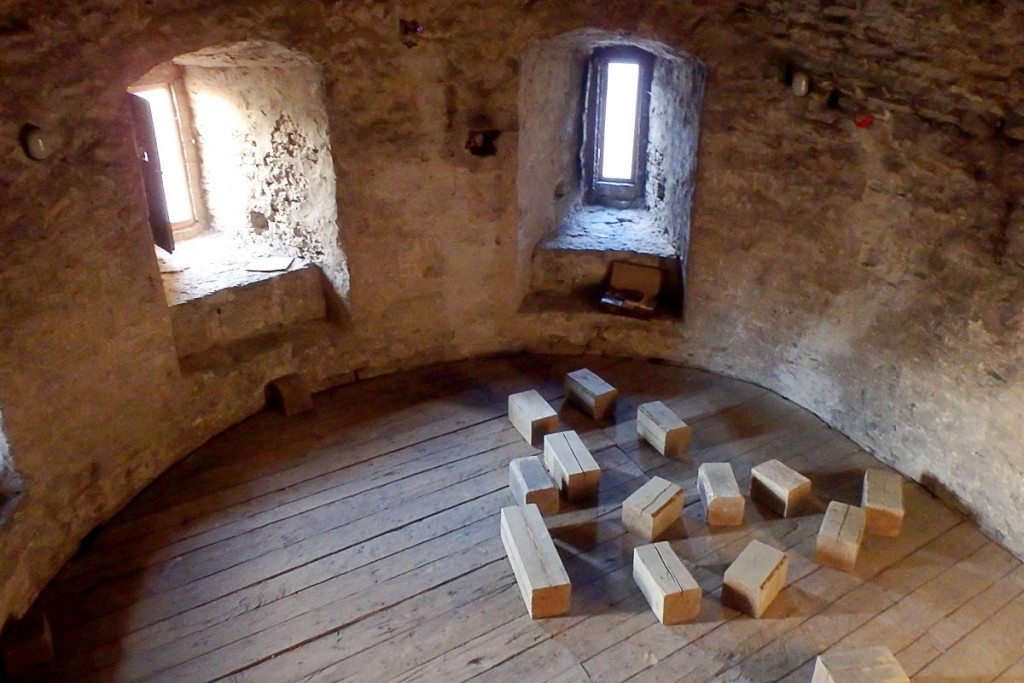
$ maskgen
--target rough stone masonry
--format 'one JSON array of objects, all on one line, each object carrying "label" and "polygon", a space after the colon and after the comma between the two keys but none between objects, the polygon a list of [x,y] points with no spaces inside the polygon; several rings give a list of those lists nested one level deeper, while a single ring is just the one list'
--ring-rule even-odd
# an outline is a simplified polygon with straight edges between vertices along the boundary
[{"label": "rough stone masonry", "polygon": [[[1024,110],[1024,9],[1016,3],[854,0],[627,2],[616,0],[426,0],[408,5],[372,0],[260,2],[1,0],[0,16],[0,403],[11,468],[24,479],[24,493],[0,528],[0,614],[21,614],[84,537],[168,466],[215,433],[260,409],[264,383],[289,372],[305,372],[315,389],[412,365],[516,349],[661,357],[758,382],[805,406],[895,467],[963,506],[999,541],[1024,556],[1024,455],[1020,448],[1024,411],[1024,207],[1024,149],[1014,135]],[[124,89],[150,69],[183,54],[247,41],[270,41],[320,66],[329,166],[336,175],[335,197],[337,237],[309,249],[326,271],[344,258],[347,292],[330,291],[342,280],[324,277],[332,312],[326,321],[204,357],[209,363],[179,358],[147,222]],[[602,314],[587,306],[521,308],[532,280],[534,246],[547,235],[520,229],[517,189],[520,160],[521,57],[530,46],[582,28],[663,44],[707,66],[688,250],[684,318],[639,321]],[[243,217],[277,211],[297,217],[307,210],[271,187]],[[18,138],[26,124],[41,128],[54,152],[41,162],[25,157]],[[464,148],[467,135],[478,130],[499,131],[494,156],[474,156]],[[810,75],[811,93],[798,98],[784,82],[787,64]],[[423,25],[415,40],[402,40],[401,19]]]}]

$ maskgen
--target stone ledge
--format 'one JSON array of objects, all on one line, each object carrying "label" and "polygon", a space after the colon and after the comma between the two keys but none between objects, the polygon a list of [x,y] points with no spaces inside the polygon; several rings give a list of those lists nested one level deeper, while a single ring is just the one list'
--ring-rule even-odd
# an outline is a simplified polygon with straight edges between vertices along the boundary
[{"label": "stone ledge", "polygon": [[619,209],[597,206],[581,206],[570,212],[561,222],[556,233],[541,242],[537,249],[557,251],[591,251],[614,252],[636,256],[651,256],[661,258],[680,258],[679,246],[672,241],[653,213],[642,209]]}]

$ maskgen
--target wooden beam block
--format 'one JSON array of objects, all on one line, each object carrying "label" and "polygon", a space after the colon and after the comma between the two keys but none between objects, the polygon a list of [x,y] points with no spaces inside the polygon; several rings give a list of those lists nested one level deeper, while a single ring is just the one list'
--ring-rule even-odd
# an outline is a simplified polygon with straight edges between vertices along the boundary
[{"label": "wooden beam block", "polygon": [[705,510],[708,526],[736,526],[744,524],[745,499],[740,492],[732,467],[729,463],[703,463],[698,469],[698,491]]},{"label": "wooden beam block", "polygon": [[267,406],[289,417],[310,411],[313,407],[313,398],[305,378],[299,373],[293,373],[275,379],[268,383],[266,389]]},{"label": "wooden beam block", "polygon": [[725,572],[721,597],[722,604],[757,618],[761,617],[785,585],[788,568],[788,556],[783,552],[754,539],[745,548]]},{"label": "wooden beam block", "polygon": [[542,515],[547,516],[557,513],[559,508],[559,491],[555,483],[548,474],[538,456],[530,456],[511,460],[509,464],[510,482],[510,487],[516,500],[520,505],[535,504]]},{"label": "wooden beam block", "polygon": [[627,498],[622,505],[622,521],[627,530],[649,541],[655,540],[681,516],[684,499],[683,493],[679,486],[660,477],[654,477]]},{"label": "wooden beam block", "polygon": [[637,418],[637,425],[638,435],[649,443],[663,455],[668,456],[680,455],[687,450],[692,436],[692,430],[680,417],[661,401],[642,404],[638,407]]},{"label": "wooden beam block", "polygon": [[575,431],[567,431],[544,436],[544,463],[549,473],[568,500],[574,501],[591,497],[597,493],[601,475],[600,467]]},{"label": "wooden beam block", "polygon": [[600,420],[605,418],[613,406],[619,391],[588,369],[584,368],[567,374],[565,380],[565,389],[568,399],[592,418]]},{"label": "wooden beam block", "polygon": [[811,683],[910,683],[910,679],[889,649],[884,646],[876,646],[843,651],[826,653],[817,657]]},{"label": "wooden beam block", "polygon": [[798,512],[810,497],[811,483],[809,479],[777,460],[770,460],[754,467],[751,471],[751,498],[786,517],[790,517]]},{"label": "wooden beam block", "polygon": [[635,547],[633,557],[633,578],[661,623],[668,625],[677,624],[694,619],[699,612],[702,592],[700,587],[672,549],[668,541]]},{"label": "wooden beam block", "polygon": [[878,536],[891,537],[899,536],[904,518],[903,479],[899,473],[880,469],[868,469],[865,473],[861,504],[866,513],[867,533]]},{"label": "wooden beam block", "polygon": [[521,506],[501,508],[500,518],[501,538],[525,603],[531,616],[535,619],[557,616],[568,612],[571,594],[571,583],[536,505]]},{"label": "wooden beam block", "polygon": [[519,432],[529,443],[534,444],[538,442],[541,436],[557,429],[558,425],[558,417],[556,412],[536,390],[529,390],[524,392],[510,395],[508,399],[508,415],[511,422]]},{"label": "wooden beam block", "polygon": [[848,572],[854,569],[865,532],[865,512],[862,508],[841,503],[837,501],[831,501],[823,518],[816,542],[815,560],[820,564]]},{"label": "wooden beam block", "polygon": [[46,662],[53,660],[54,652],[51,631],[46,615],[38,610],[30,610],[23,618],[8,623],[4,628],[1,636],[4,663],[7,674],[13,677],[19,676]]}]

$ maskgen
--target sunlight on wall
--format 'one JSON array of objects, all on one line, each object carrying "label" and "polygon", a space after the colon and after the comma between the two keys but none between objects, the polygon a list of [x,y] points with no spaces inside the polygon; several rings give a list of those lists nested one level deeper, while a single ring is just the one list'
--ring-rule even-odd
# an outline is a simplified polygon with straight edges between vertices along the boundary
[{"label": "sunlight on wall", "polygon": [[193,115],[196,121],[201,120],[205,130],[202,153],[205,179],[216,187],[209,189],[206,196],[208,210],[214,219],[243,225],[248,215],[249,181],[244,169],[243,146],[244,125],[241,113],[229,102],[208,92],[196,92],[193,101]]}]

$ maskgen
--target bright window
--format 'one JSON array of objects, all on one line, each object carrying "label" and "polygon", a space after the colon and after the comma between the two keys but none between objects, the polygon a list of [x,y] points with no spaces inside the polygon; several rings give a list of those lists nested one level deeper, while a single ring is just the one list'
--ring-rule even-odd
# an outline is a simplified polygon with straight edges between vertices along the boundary
[{"label": "bright window", "polygon": [[633,167],[636,129],[639,71],[639,65],[635,63],[621,62],[608,62],[607,67],[607,96],[605,101],[604,124],[602,132],[602,156],[601,178],[605,180],[632,180],[634,176]]}]

